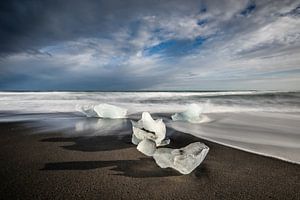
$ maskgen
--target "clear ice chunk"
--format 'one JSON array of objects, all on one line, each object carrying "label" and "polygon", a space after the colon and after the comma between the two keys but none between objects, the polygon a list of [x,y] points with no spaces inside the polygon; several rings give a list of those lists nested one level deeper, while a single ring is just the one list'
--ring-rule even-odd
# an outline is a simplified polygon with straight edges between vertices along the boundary
[{"label": "clear ice chunk", "polygon": [[134,126],[132,127],[133,131],[133,134],[136,138],[138,140],[136,140],[138,143],[143,140],[146,139],[150,139],[154,141],[156,140],[156,137],[154,133],[146,131],[146,130],[141,129]]},{"label": "clear ice chunk", "polygon": [[137,146],[137,150],[138,150],[142,153],[148,156],[152,156],[156,150],[156,143],[154,141],[147,139],[145,139],[140,142],[139,143]]},{"label": "clear ice chunk", "polygon": [[134,145],[138,145],[141,141],[141,140],[137,138],[133,133],[132,136],[132,140],[131,140]]},{"label": "clear ice chunk", "polygon": [[205,144],[199,142],[195,142],[190,144],[183,148],[177,149],[165,148],[161,148],[157,149],[153,155],[153,157],[156,162],[161,168],[165,168],[170,167],[178,171],[183,174],[188,174],[192,172],[196,167],[200,165],[206,156],[209,150],[209,146],[208,148]]},{"label": "clear ice chunk", "polygon": [[172,155],[172,151],[175,149],[167,148],[158,148],[154,154],[153,153],[153,157],[158,166],[162,168],[169,168],[167,167],[175,168],[172,166],[174,166],[173,162],[174,160],[174,156]]},{"label": "clear ice chunk", "polygon": [[170,143],[170,139],[165,139],[166,133],[166,127],[162,120],[163,119],[153,120],[151,116],[148,112],[143,112],[142,119],[136,122],[132,120],[132,128],[133,132],[132,137],[132,143],[137,145],[137,150],[148,156],[152,156],[159,167],[166,168],[170,167],[178,171],[183,174],[188,174],[192,172],[196,167],[200,165],[208,153],[209,149],[204,143],[197,142],[190,144],[185,147],[179,149],[163,148],[157,148],[155,147],[166,145]]},{"label": "clear ice chunk", "polygon": [[95,111],[94,109],[94,105],[76,105],[76,110],[84,114],[88,117],[98,117],[98,115]]},{"label": "clear ice chunk", "polygon": [[105,104],[101,104],[94,106],[94,111],[97,113],[98,117],[105,118],[115,119],[122,118],[126,118],[127,113],[127,109],[121,108],[113,105]]},{"label": "clear ice chunk", "polygon": [[156,146],[159,146],[168,144],[169,142],[168,140],[164,140],[166,135],[166,127],[162,120],[162,119],[153,120],[149,112],[143,112],[142,117],[142,119],[137,122],[132,121],[132,126],[133,132],[132,141],[134,144],[138,144],[141,140],[148,139],[154,141],[156,144]]},{"label": "clear ice chunk", "polygon": [[158,143],[158,146],[165,146],[169,144],[170,144],[170,139],[165,139],[161,141],[159,145]]},{"label": "clear ice chunk", "polygon": [[176,113],[173,115],[171,117],[173,121],[187,121],[191,123],[202,123],[205,118],[200,116],[200,115],[204,109],[196,104],[190,104],[186,111],[180,113]]}]

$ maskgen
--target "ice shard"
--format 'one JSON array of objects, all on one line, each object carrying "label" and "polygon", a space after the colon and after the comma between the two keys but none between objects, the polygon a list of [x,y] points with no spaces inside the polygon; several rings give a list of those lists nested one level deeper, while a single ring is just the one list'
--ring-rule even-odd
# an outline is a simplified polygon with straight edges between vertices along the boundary
[{"label": "ice shard", "polygon": [[157,164],[162,168],[166,168],[170,167],[178,171],[183,174],[188,174],[192,172],[196,167],[200,165],[206,156],[209,150],[209,146],[208,148],[205,144],[199,142],[195,142],[190,144],[183,148],[177,149],[165,148],[161,148],[157,149],[153,155],[153,157]]},{"label": "ice shard", "polygon": [[137,150],[138,150],[144,154],[148,156],[152,156],[156,150],[156,143],[154,141],[147,139],[145,139],[141,141],[137,146]]},{"label": "ice shard", "polygon": [[101,104],[94,106],[94,111],[97,113],[98,117],[105,118],[115,119],[122,118],[126,118],[127,113],[127,109],[121,108],[113,105],[105,104]]},{"label": "ice shard", "polygon": [[170,139],[165,139],[161,141],[157,146],[165,146],[169,144],[170,144]]},{"label": "ice shard", "polygon": [[187,121],[191,123],[199,123],[203,122],[203,120],[207,118],[200,116],[202,112],[203,108],[199,106],[196,104],[190,104],[186,111],[180,113],[176,113],[173,115],[171,117],[173,121]]},{"label": "ice shard", "polygon": [[94,109],[94,105],[76,105],[76,110],[84,114],[88,117],[98,117],[98,115],[95,111]]},{"label": "ice shard", "polygon": [[137,145],[139,142],[145,139],[149,139],[155,141],[156,139],[155,133],[151,132],[149,132],[146,130],[142,128],[138,128],[134,126],[134,122],[132,123],[133,125],[132,129],[133,131],[133,138],[135,138],[131,141],[135,141],[133,143]]},{"label": "ice shard", "polygon": [[132,128],[133,130],[132,141],[134,144],[138,144],[141,140],[147,139],[151,140],[155,142],[157,147],[158,146],[165,145],[169,143],[169,140],[164,140],[166,136],[166,127],[162,120],[162,119],[153,120],[149,112],[143,112],[142,117],[142,119],[137,122],[132,121]]}]

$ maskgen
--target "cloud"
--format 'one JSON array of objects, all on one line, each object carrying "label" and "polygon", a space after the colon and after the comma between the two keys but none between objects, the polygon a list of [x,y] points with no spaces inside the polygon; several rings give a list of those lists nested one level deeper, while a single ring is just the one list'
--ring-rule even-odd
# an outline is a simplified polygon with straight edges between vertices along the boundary
[{"label": "cloud", "polygon": [[[298,88],[300,77],[300,28],[299,3],[293,0],[277,1],[264,0],[260,1],[247,0],[237,1],[203,1],[189,0],[184,3],[178,0],[170,1],[142,1],[130,0],[125,2],[117,0],[101,2],[95,0],[79,1],[26,1],[15,0],[0,3],[1,14],[0,23],[0,89],[37,89],[120,90],[159,89],[245,89],[281,89]],[[256,79],[257,83],[253,84]]]}]

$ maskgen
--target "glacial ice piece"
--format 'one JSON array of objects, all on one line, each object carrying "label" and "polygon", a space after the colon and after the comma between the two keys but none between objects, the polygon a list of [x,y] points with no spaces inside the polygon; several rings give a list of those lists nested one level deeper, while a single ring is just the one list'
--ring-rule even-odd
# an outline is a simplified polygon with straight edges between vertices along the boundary
[{"label": "glacial ice piece", "polygon": [[94,106],[94,110],[97,114],[99,117],[104,118],[116,119],[119,118],[126,118],[127,110],[128,109],[121,108],[113,105],[105,104],[101,104]]},{"label": "glacial ice piece", "polygon": [[183,148],[177,149],[165,148],[161,148],[157,149],[153,155],[153,157],[158,165],[162,168],[166,168],[169,167],[173,168],[183,174],[188,174],[192,172],[196,167],[200,165],[206,156],[209,150],[209,146],[208,148],[205,144],[199,142],[195,142],[190,144]]},{"label": "glacial ice piece", "polygon": [[140,142],[145,139],[149,139],[155,141],[156,139],[155,133],[151,132],[149,132],[146,130],[142,128],[137,128],[136,125],[137,125],[135,121],[134,123],[132,120],[132,126],[133,124],[132,130],[133,128],[132,142],[136,145]]},{"label": "glacial ice piece", "polygon": [[164,140],[166,135],[166,127],[162,120],[162,119],[153,120],[149,112],[143,112],[142,117],[142,119],[137,122],[132,121],[133,133],[132,138],[132,142],[133,144],[137,144],[141,141],[145,139],[149,139],[150,140],[155,141],[157,147],[158,146],[165,145],[169,143],[169,140]]},{"label": "glacial ice piece", "polygon": [[94,109],[94,105],[76,105],[76,110],[84,114],[88,117],[98,117],[98,116]]},{"label": "glacial ice piece", "polygon": [[148,156],[152,156],[154,153],[156,149],[156,143],[154,141],[147,139],[145,139],[141,141],[137,146],[137,150],[138,150],[144,154]]},{"label": "glacial ice piece", "polygon": [[203,120],[203,118],[199,116],[202,112],[203,108],[200,107],[196,104],[191,104],[186,111],[180,113],[176,113],[173,115],[171,117],[173,121],[187,121],[191,123],[201,123]]},{"label": "glacial ice piece", "polygon": [[131,140],[134,145],[137,145],[142,141],[136,137],[135,134],[132,134],[132,140]]},{"label": "glacial ice piece", "polygon": [[165,146],[169,144],[170,144],[170,139],[165,139],[161,141],[158,145],[159,146]]}]

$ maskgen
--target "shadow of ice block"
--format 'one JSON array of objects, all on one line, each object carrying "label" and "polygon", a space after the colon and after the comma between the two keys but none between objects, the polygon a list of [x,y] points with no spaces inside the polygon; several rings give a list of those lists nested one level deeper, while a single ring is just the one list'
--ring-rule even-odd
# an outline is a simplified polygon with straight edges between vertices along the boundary
[{"label": "shadow of ice block", "polygon": [[166,168],[170,167],[178,171],[183,174],[188,174],[192,172],[196,167],[200,165],[205,158],[209,150],[209,147],[204,144],[199,142],[195,142],[190,144],[183,148],[177,149],[165,148],[161,148],[157,149],[153,155],[153,157],[157,164],[162,168]]}]

